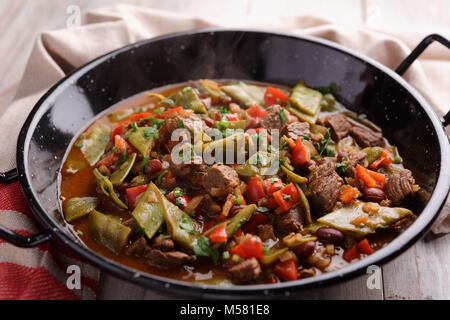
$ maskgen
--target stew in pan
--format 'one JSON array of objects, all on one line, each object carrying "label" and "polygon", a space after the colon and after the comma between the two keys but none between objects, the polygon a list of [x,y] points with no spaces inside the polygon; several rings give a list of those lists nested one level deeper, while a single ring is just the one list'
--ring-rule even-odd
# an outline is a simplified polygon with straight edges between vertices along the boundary
[{"label": "stew in pan", "polygon": [[415,216],[406,206],[419,189],[410,171],[404,168],[396,147],[389,144],[378,127],[361,115],[352,113],[336,100],[334,94],[341,89],[333,82],[329,87],[309,88],[301,81],[293,88],[257,83],[230,81],[200,80],[147,92],[126,102],[99,118],[74,141],[61,172],[61,195],[64,217],[73,227],[74,233],[90,248],[109,258],[142,271],[180,280],[224,285],[270,283],[295,280],[335,270],[363,258],[386,245],[412,222]]}]

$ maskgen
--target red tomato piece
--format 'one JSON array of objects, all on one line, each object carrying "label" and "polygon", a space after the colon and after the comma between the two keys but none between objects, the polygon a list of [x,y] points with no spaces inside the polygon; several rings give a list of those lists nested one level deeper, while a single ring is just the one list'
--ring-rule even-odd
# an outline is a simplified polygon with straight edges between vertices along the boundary
[{"label": "red tomato piece", "polygon": [[139,186],[131,188],[126,189],[127,196],[128,200],[128,203],[133,210],[135,208],[137,204],[137,200],[138,196],[139,196],[147,190],[148,186],[149,185],[141,185],[143,186]]},{"label": "red tomato piece", "polygon": [[238,245],[232,248],[230,251],[231,254],[236,254],[244,258],[250,258],[254,257],[257,258],[261,258],[264,256],[264,252],[262,243],[259,238],[255,237],[251,237]]},{"label": "red tomato piece", "polygon": [[270,106],[276,104],[282,105],[286,105],[286,104],[289,99],[289,97],[283,92],[279,89],[272,87],[267,87],[264,98],[265,104],[266,106]]},{"label": "red tomato piece", "polygon": [[278,191],[273,194],[275,200],[280,208],[284,211],[286,211],[290,209],[298,200],[298,191],[294,184],[290,183],[289,185]]},{"label": "red tomato piece", "polygon": [[287,281],[293,281],[298,279],[298,270],[294,260],[291,259],[284,262],[280,262],[275,266],[274,271],[279,277]]},{"label": "red tomato piece", "polygon": [[261,199],[266,197],[263,186],[259,178],[257,177],[252,177],[249,181],[248,183],[246,196],[247,202],[252,204],[257,202]]},{"label": "red tomato piece", "polygon": [[210,242],[213,243],[222,243],[227,241],[227,235],[225,225],[221,225],[215,229],[209,236]]},{"label": "red tomato piece", "polygon": [[244,232],[254,234],[256,234],[258,230],[258,226],[269,222],[269,218],[265,215],[262,213],[258,212],[251,220],[244,224],[243,228]]}]

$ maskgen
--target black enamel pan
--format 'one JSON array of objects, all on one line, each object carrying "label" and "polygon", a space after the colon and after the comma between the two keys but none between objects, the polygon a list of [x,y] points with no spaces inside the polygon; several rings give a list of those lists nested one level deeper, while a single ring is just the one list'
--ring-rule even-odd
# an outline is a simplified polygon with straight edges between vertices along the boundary
[{"label": "black enamel pan", "polygon": [[[113,274],[146,287],[200,297],[267,297],[294,294],[298,290],[325,285],[363,273],[369,265],[380,265],[405,251],[427,231],[443,207],[449,191],[450,173],[450,147],[445,128],[450,122],[450,113],[440,120],[426,100],[400,76],[434,39],[450,48],[450,41],[438,35],[432,35],[424,39],[406,60],[394,71],[369,58],[331,42],[316,38],[260,31],[240,30],[204,30],[163,36],[133,44],[105,55],[76,70],[58,83],[43,96],[33,109],[20,132],[17,148],[17,169],[1,175],[1,182],[6,183],[18,179],[33,211],[43,227],[43,232],[31,237],[24,237],[0,226],[0,237],[18,246],[33,247],[53,238],[63,243],[85,259]],[[62,218],[58,196],[58,178],[63,158],[70,143],[96,115],[124,99],[149,89],[200,78],[254,80],[292,86],[301,78],[311,87],[326,86],[335,81],[342,89],[336,96],[348,108],[367,117],[381,127],[388,140],[398,147],[407,167],[411,169],[417,181],[431,196],[426,203],[414,204],[418,218],[408,229],[385,247],[363,260],[336,271],[306,279],[272,285],[259,285],[220,287],[182,282],[136,271],[101,256],[80,243],[69,231]]]}]

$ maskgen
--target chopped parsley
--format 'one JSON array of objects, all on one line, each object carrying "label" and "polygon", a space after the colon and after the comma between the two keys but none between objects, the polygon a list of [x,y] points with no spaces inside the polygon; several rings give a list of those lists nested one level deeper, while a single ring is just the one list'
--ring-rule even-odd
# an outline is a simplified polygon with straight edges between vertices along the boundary
[{"label": "chopped parsley", "polygon": [[152,127],[146,127],[143,132],[143,136],[147,139],[148,139],[153,136],[156,139],[160,138],[159,137],[159,131],[156,126]]},{"label": "chopped parsley", "polygon": [[257,211],[265,214],[269,212],[269,209],[265,207],[257,207],[256,211],[257,209]]},{"label": "chopped parsley", "polygon": [[132,121],[130,124],[132,128],[132,132],[134,132],[138,130],[138,126],[136,122],[137,121]]},{"label": "chopped parsley", "polygon": [[331,137],[330,128],[328,128],[324,138],[319,141],[316,146],[317,149],[319,153],[319,157],[323,155],[325,152],[325,156],[334,156],[334,150],[330,147],[329,149],[329,144],[331,140]]},{"label": "chopped parsley", "polygon": [[393,162],[397,164],[401,164],[402,163],[402,159],[400,157],[396,156],[395,156],[393,160]]},{"label": "chopped parsley", "polygon": [[222,253],[222,257],[225,261],[226,260],[230,258],[230,254],[229,251],[225,251]]},{"label": "chopped parsley", "polygon": [[341,87],[336,84],[335,82],[331,82],[329,86],[325,87],[319,87],[315,89],[323,94],[325,94],[332,93],[330,94],[336,93],[341,91]]},{"label": "chopped parsley", "polygon": [[142,171],[145,172],[147,170],[150,158],[151,157],[145,156],[147,157],[144,157],[142,164]]},{"label": "chopped parsley", "polygon": [[304,135],[303,138],[308,141],[312,140],[311,139],[309,135]]},{"label": "chopped parsley", "polygon": [[119,166],[120,166],[127,161],[128,155],[128,147],[126,147],[123,151],[121,159],[120,158],[116,165]]},{"label": "chopped parsley", "polygon": [[281,109],[280,112],[280,117],[282,122],[282,126],[283,125],[287,123],[287,118],[285,114],[284,109]]},{"label": "chopped parsley", "polygon": [[212,248],[210,242],[208,238],[204,236],[201,236],[194,245],[193,247],[195,255],[198,256],[208,257],[212,260],[215,265],[217,265],[219,257],[219,251],[216,249]]},{"label": "chopped parsley", "polygon": [[283,198],[288,201],[292,200],[291,199],[291,195],[282,194]]},{"label": "chopped parsley", "polygon": [[174,192],[173,194],[175,198],[184,196],[185,194],[184,190],[179,187],[176,187],[173,192]]},{"label": "chopped parsley", "polygon": [[347,165],[345,163],[341,162],[342,163],[337,163],[335,169],[336,172],[342,177],[344,177],[346,175],[347,171]]},{"label": "chopped parsley", "polygon": [[83,146],[83,142],[79,142],[81,143],[75,144],[75,147],[81,149]]},{"label": "chopped parsley", "polygon": [[186,128],[186,127],[183,120],[179,120],[178,125],[180,128]]},{"label": "chopped parsley", "polygon": [[161,115],[164,113],[161,109],[162,108],[158,108],[154,110],[153,109],[153,113]]},{"label": "chopped parsley", "polygon": [[181,228],[187,231],[188,233],[193,234],[194,234],[194,230],[193,227],[192,222],[186,214],[183,214],[181,218],[181,220],[179,224],[180,228]]}]

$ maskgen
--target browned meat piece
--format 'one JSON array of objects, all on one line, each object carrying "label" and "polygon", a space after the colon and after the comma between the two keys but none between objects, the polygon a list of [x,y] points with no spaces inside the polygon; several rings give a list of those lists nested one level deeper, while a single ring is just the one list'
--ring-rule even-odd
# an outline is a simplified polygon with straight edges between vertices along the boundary
[{"label": "browned meat piece", "polygon": [[169,238],[166,238],[166,235],[161,234],[154,238],[152,242],[152,247],[153,249],[157,249],[165,252],[174,250],[175,246],[175,244],[173,240]]},{"label": "browned meat piece", "polygon": [[213,217],[215,216],[221,212],[221,207],[210,195],[206,194],[205,193],[204,197],[196,209],[199,212],[204,215],[211,216],[209,217]]},{"label": "browned meat piece", "polygon": [[191,140],[195,139],[193,136],[194,128],[196,125],[200,128],[207,128],[207,126],[203,123],[201,119],[194,114],[193,114],[188,117],[183,117],[180,115],[170,118],[165,119],[164,125],[160,128],[160,137],[157,141],[158,145],[165,144],[170,151],[179,141],[171,141],[172,133],[177,129],[183,129],[183,127],[189,131]]},{"label": "browned meat piece", "polygon": [[140,257],[145,255],[148,250],[150,250],[150,246],[149,246],[145,237],[146,236],[141,236],[135,241],[131,244],[125,249],[125,254],[128,255],[134,255]]},{"label": "browned meat piece", "polygon": [[338,198],[340,189],[344,182],[342,178],[335,172],[335,163],[328,161],[318,166],[311,168],[311,172],[309,176],[309,181],[306,193],[315,207],[322,212],[330,212],[333,208]]},{"label": "browned meat piece", "polygon": [[350,132],[351,136],[355,139],[359,146],[364,148],[366,147],[379,146],[383,147],[385,146],[385,142],[381,133],[375,132],[369,129],[367,129],[357,126],[353,126]]},{"label": "browned meat piece", "polygon": [[134,218],[130,218],[122,222],[122,224],[130,228],[134,232],[136,232],[138,228],[138,226],[136,220]]},{"label": "browned meat piece", "polygon": [[331,129],[331,133],[333,140],[338,141],[347,136],[348,136],[352,126],[351,124],[343,114],[336,114],[338,115],[334,115],[326,117],[323,122],[325,125]]},{"label": "browned meat piece", "polygon": [[366,157],[366,153],[354,146],[347,146],[345,147],[344,147],[343,151],[339,153],[338,157],[338,161],[345,163],[347,168],[347,175],[351,177],[355,177],[356,171],[356,165],[359,164],[363,164],[364,161]]},{"label": "browned meat piece", "polygon": [[310,131],[310,127],[309,123],[305,122],[299,122],[298,121],[287,124],[283,131],[284,134],[288,137],[296,141],[298,137],[302,138],[306,135],[311,135]]},{"label": "browned meat piece", "polygon": [[260,237],[263,242],[269,239],[276,240],[276,237],[274,233],[274,229],[272,225],[270,224],[264,224],[258,226],[258,236]]},{"label": "browned meat piece", "polygon": [[151,249],[147,251],[145,256],[148,260],[148,264],[151,266],[162,269],[173,269],[178,268],[188,263],[195,261],[195,257],[189,255],[183,252],[179,251],[164,252],[160,250],[156,249]]},{"label": "browned meat piece", "polygon": [[276,129],[281,131],[282,125],[283,127],[282,122],[280,114],[281,108],[279,105],[274,105],[268,112],[266,116],[261,120],[261,126],[266,129],[267,129],[269,133],[270,133],[272,129]]},{"label": "browned meat piece", "polygon": [[410,195],[414,194],[413,186],[415,182],[413,177],[410,171],[405,169],[397,173],[393,173],[388,177],[385,188],[385,192],[388,199],[391,200],[393,205],[399,205],[403,199]]},{"label": "browned meat piece", "polygon": [[200,156],[195,156],[186,163],[183,162],[179,164],[175,164],[171,157],[169,161],[170,163],[170,168],[174,175],[175,175],[184,181],[189,181],[192,185],[197,187],[201,186],[203,177],[206,172],[208,167],[204,164]]},{"label": "browned meat piece", "polygon": [[274,226],[277,230],[288,233],[293,232],[297,232],[302,230],[304,222],[304,215],[301,205],[296,205],[288,211],[275,216]]},{"label": "browned meat piece", "polygon": [[231,192],[238,186],[240,181],[237,172],[232,168],[226,165],[217,165],[217,164],[210,168],[206,175],[203,174],[202,185],[206,190],[211,195],[216,197],[225,196]]},{"label": "browned meat piece", "polygon": [[309,269],[303,269],[299,271],[299,279],[307,278],[310,277],[315,276],[316,271],[312,268],[307,268]]},{"label": "browned meat piece", "polygon": [[248,283],[255,280],[260,276],[261,272],[261,268],[259,263],[256,258],[252,258],[244,261],[228,269],[228,273],[233,280],[240,283]]}]

